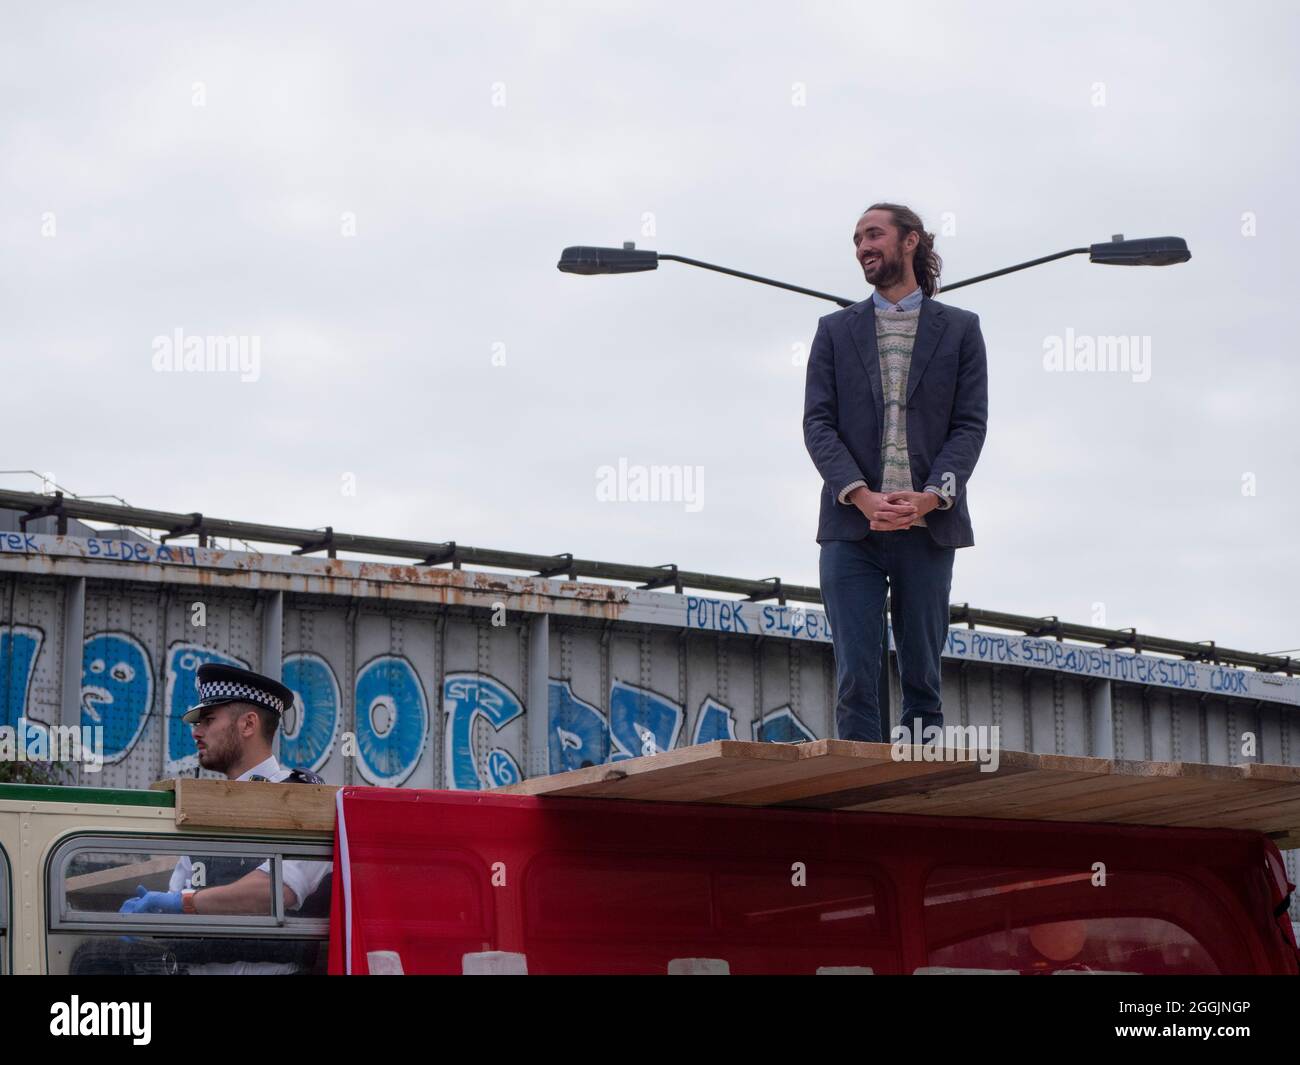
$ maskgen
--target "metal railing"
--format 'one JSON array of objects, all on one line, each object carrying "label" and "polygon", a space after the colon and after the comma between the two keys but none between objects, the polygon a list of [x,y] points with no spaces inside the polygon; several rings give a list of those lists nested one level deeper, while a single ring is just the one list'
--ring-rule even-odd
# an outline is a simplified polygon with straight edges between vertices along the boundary
[{"label": "metal railing", "polygon": [[[332,559],[342,552],[415,561],[419,565],[473,566],[516,571],[534,576],[631,582],[641,589],[671,588],[679,594],[685,589],[738,595],[754,601],[822,603],[819,588],[812,586],[789,584],[776,577],[759,580],[723,576],[681,569],[675,564],[648,566],[577,558],[571,554],[545,555],[470,546],[450,541],[413,541],[337,532],[331,527],[313,530],[236,521],[194,513],[172,513],[70,497],[61,492],[50,495],[0,490],[0,508],[19,512],[22,529],[38,518],[53,517],[58,532],[66,536],[68,519],[91,521],[162,531],[161,541],[193,535],[203,547],[214,537],[227,537],[257,543],[289,546],[297,556],[324,551]],[[1139,633],[1134,629],[1110,629],[1064,622],[1057,617],[1033,617],[951,604],[950,622],[1091,644],[1107,648],[1169,655],[1191,660],[1244,667],[1291,676],[1300,671],[1300,660],[1218,647],[1214,641],[1188,642]]]}]

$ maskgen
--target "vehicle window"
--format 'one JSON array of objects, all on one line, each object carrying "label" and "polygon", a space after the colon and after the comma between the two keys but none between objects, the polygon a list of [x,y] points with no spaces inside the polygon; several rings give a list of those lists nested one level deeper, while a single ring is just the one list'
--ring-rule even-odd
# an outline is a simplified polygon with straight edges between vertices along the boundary
[{"label": "vehicle window", "polygon": [[1105,886],[1094,886],[1090,870],[948,867],[935,870],[926,883],[925,914],[929,966],[962,969],[1013,970],[1022,974],[1085,973],[1089,972],[1203,974],[1249,971],[1250,960],[1221,905],[1197,884],[1177,875],[1109,870]]},{"label": "vehicle window", "polygon": [[[270,843],[207,839],[79,837],[65,841],[50,860],[48,960],[50,973],[93,974],[286,974],[324,971],[332,866],[327,845],[285,847]],[[200,891],[196,913],[183,912],[182,891]]]},{"label": "vehicle window", "polygon": [[172,850],[161,853],[151,850],[81,850],[69,856],[63,871],[65,916],[72,919],[89,914],[121,914],[130,918],[181,912],[166,907],[179,906],[181,889],[241,885],[239,893],[232,892],[226,914],[245,915],[274,915],[271,875],[259,869],[266,859],[262,855],[223,850],[198,849],[200,843],[191,853],[179,854]]}]

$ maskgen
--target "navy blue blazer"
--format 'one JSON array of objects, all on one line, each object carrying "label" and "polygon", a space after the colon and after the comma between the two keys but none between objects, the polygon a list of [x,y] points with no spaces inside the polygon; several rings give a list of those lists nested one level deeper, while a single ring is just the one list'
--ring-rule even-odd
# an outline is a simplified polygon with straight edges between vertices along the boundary
[{"label": "navy blue blazer", "polygon": [[[977,314],[923,298],[906,391],[907,439],[914,491],[930,485],[951,490],[954,504],[948,509],[936,508],[923,516],[932,538],[938,545],[957,548],[974,544],[965,490],[985,440],[987,417],[987,373],[985,348]],[[807,365],[803,427],[806,447],[823,481],[816,541],[865,539],[871,533],[870,522],[854,504],[837,502],[840,491],[857,480],[865,480],[872,491],[881,491],[884,408],[873,299],[868,299],[820,318]]]}]

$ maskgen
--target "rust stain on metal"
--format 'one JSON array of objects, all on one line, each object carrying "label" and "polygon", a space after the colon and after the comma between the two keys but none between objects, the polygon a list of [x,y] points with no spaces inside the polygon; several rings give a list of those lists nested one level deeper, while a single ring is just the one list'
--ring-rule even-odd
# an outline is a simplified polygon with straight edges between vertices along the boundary
[{"label": "rust stain on metal", "polygon": [[[69,557],[48,552],[25,555],[19,562],[28,572],[59,572],[88,563],[111,570],[120,578],[213,588],[265,589],[338,597],[359,596],[388,600],[409,599],[481,608],[493,601],[505,601],[510,609],[531,613],[558,613],[618,620],[631,605],[629,588],[617,585],[471,570],[459,570],[406,563],[331,559],[206,548],[192,564],[161,564],[152,561],[87,557],[83,551]],[[13,569],[14,556],[4,556],[5,569]]]}]

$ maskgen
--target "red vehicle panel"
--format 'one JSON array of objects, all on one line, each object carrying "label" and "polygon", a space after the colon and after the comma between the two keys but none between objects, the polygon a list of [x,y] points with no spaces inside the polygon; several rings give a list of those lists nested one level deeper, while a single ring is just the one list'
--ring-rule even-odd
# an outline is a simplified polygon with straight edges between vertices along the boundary
[{"label": "red vehicle panel", "polygon": [[1285,909],[1289,890],[1278,851],[1264,835],[1247,832],[967,819],[584,799],[533,798],[407,789],[347,788],[341,794],[329,971],[366,973],[371,952],[392,952],[406,973],[461,973],[469,956],[506,951],[531,974],[597,973],[660,974],[699,958],[716,972],[812,974],[827,968],[869,969],[878,974],[910,973],[925,967],[1018,972],[1297,973],[1296,943]]}]

